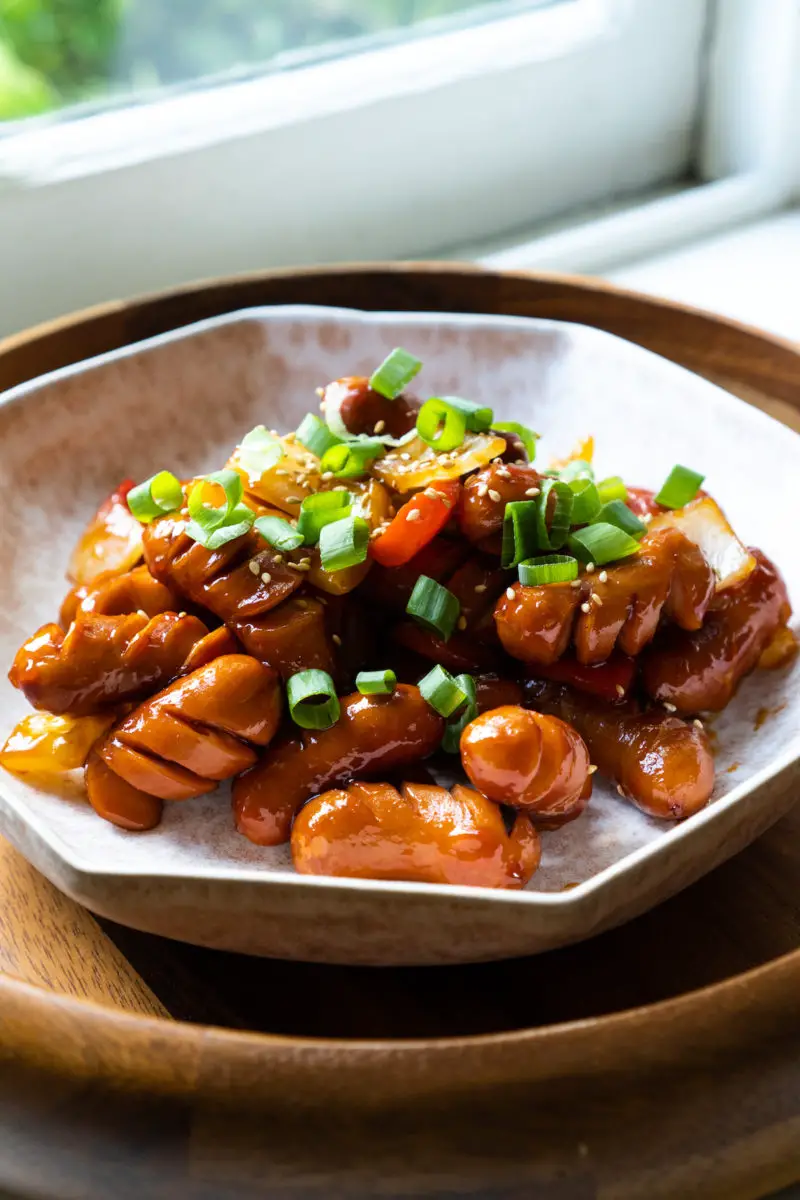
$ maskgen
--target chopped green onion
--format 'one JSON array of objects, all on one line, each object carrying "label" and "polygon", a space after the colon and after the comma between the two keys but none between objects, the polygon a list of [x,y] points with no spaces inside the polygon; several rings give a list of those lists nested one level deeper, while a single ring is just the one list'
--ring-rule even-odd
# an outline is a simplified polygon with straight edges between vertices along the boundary
[{"label": "chopped green onion", "polygon": [[127,497],[127,505],[132,515],[142,524],[147,524],[161,516],[180,508],[183,502],[183,494],[180,482],[175,475],[168,471],[164,470],[129,490]]},{"label": "chopped green onion", "polygon": [[322,422],[316,415],[309,413],[303,419],[296,431],[296,439],[308,450],[317,457],[321,459],[330,448],[340,444],[343,440],[330,430],[326,423]]},{"label": "chopped green onion", "polygon": [[535,586],[572,581],[578,577],[578,563],[575,558],[563,555],[549,555],[529,559],[519,563],[518,568],[519,581],[524,586]]},{"label": "chopped green onion", "polygon": [[624,531],[613,525],[606,523],[595,523],[573,533],[568,540],[570,550],[582,561],[586,563],[591,562],[599,566],[628,557],[639,550],[639,543]]},{"label": "chopped green onion", "polygon": [[350,515],[352,500],[351,494],[345,490],[315,493],[305,498],[302,503],[297,525],[297,529],[306,545],[314,545],[318,542],[321,529],[326,525]]},{"label": "chopped green onion", "polygon": [[321,564],[324,571],[334,572],[358,565],[366,560],[369,540],[370,528],[366,520],[352,515],[348,515],[323,526],[319,534],[319,544]]},{"label": "chopped green onion", "polygon": [[597,522],[604,522],[617,527],[637,540],[641,539],[647,531],[647,527],[631,510],[622,500],[614,500],[607,503],[600,509],[595,518]]},{"label": "chopped green onion", "polygon": [[504,511],[502,533],[501,564],[503,568],[514,567],[537,550],[537,506],[535,500],[515,501],[507,503]]},{"label": "chopped green onion", "polygon": [[594,480],[594,472],[591,464],[586,460],[576,459],[569,462],[563,469],[558,472],[558,477],[564,482],[568,483],[577,479],[585,479]]},{"label": "chopped green onion", "polygon": [[251,480],[259,480],[264,473],[274,467],[285,456],[285,450],[280,440],[272,435],[263,425],[259,425],[246,434],[240,444],[237,456],[238,465],[245,471]]},{"label": "chopped green onion", "polygon": [[484,432],[491,427],[493,419],[493,410],[489,407],[479,405],[471,401],[455,396],[444,396],[436,398],[461,412],[465,418],[467,431],[476,432]]},{"label": "chopped green onion", "polygon": [[321,463],[321,469],[323,473],[330,471],[336,478],[357,478],[367,473],[370,464],[377,458],[385,454],[385,446],[376,439],[365,438],[361,441],[348,441],[332,446],[324,453]]},{"label": "chopped green onion", "polygon": [[406,607],[406,612],[425,628],[442,637],[445,641],[449,639],[456,625],[460,612],[460,603],[455,595],[436,581],[422,574],[418,579]]},{"label": "chopped green onion", "polygon": [[425,676],[419,682],[418,687],[423,697],[432,708],[445,718],[452,716],[468,699],[467,692],[447,670],[438,664]]},{"label": "chopped green onion", "polygon": [[427,401],[421,408],[416,421],[417,434],[437,452],[446,452],[455,449],[463,442],[466,430],[466,418],[463,412],[442,399],[433,398]]},{"label": "chopped green onion", "polygon": [[392,694],[396,688],[397,680],[394,670],[388,670],[365,671],[359,672],[356,676],[355,682],[357,690],[363,695],[385,695]]},{"label": "chopped green onion", "polygon": [[281,552],[294,550],[303,543],[303,535],[287,520],[273,516],[263,516],[255,519],[254,526],[269,544]]},{"label": "chopped green onion", "polygon": [[315,669],[307,669],[294,674],[287,680],[287,698],[290,715],[295,724],[305,729],[324,730],[336,723],[340,714],[340,705],[332,678],[327,672]]},{"label": "chopped green onion", "polygon": [[370,378],[369,383],[372,389],[390,400],[397,398],[416,375],[422,367],[421,361],[407,351],[399,347],[394,349],[374,372]]},{"label": "chopped green onion", "polygon": [[704,480],[705,476],[681,465],[676,465],[671,471],[665,482],[655,497],[655,502],[671,509],[680,508],[689,503],[695,496]]},{"label": "chopped green onion", "polygon": [[442,749],[448,753],[458,753],[460,748],[460,738],[465,727],[478,716],[476,692],[476,687],[473,677],[468,674],[461,674],[455,677],[455,684],[466,694],[467,702],[461,713],[448,722],[442,740]]},{"label": "chopped green onion", "polygon": [[571,526],[587,524],[595,518],[600,510],[601,506],[598,489],[590,479],[584,478],[578,478],[570,482],[569,486],[573,493],[573,504],[571,516]]},{"label": "chopped green onion", "polygon": [[493,422],[492,428],[500,432],[506,432],[515,434],[523,444],[529,461],[533,462],[536,455],[536,444],[540,435],[524,425],[513,421]]},{"label": "chopped green onion", "polygon": [[[569,532],[574,499],[573,492],[567,483],[552,479],[545,479],[542,484],[541,493],[537,500],[537,544],[541,550],[558,550],[564,545]],[[548,515],[549,501],[551,494],[555,496],[555,505],[548,523]]]},{"label": "chopped green onion", "polygon": [[600,481],[597,485],[600,501],[604,504],[614,500],[620,500],[625,501],[627,498],[627,489],[621,477],[617,476],[613,476]]},{"label": "chopped green onion", "polygon": [[[214,550],[248,532],[254,524],[255,513],[242,502],[243,486],[241,476],[235,470],[225,469],[208,475],[194,485],[188,495],[187,504],[190,518],[186,530],[187,535],[207,549]],[[224,491],[225,503],[218,505],[210,504],[204,499],[208,485],[217,485]]]}]

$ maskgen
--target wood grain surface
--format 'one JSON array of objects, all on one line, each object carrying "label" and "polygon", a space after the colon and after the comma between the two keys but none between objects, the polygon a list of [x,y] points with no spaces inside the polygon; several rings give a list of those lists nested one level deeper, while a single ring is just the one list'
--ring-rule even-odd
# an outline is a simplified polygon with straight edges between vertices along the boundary
[{"label": "wood grain surface", "polygon": [[[472,1195],[501,1198],[700,1197],[750,1200],[800,1179],[800,809],[796,809],[749,849],[655,911],[589,942],[533,958],[471,967],[369,970],[253,960],[184,946],[97,921],[58,893],[5,844],[0,850],[0,1184],[21,1195],[123,1200],[136,1196],[217,1200],[239,1196]],[[283,272],[214,283],[68,318],[0,344],[0,387],[209,315],[257,304],[309,302],[371,308],[501,312],[576,320],[611,330],[683,363],[800,429],[800,354],[789,344],[735,324],[598,283],[555,276],[495,275],[468,268],[421,264]]]}]

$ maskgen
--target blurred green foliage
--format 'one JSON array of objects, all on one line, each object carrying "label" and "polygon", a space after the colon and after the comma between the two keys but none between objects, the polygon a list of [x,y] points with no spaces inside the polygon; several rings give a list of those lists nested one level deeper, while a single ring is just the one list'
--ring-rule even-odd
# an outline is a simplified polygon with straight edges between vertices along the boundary
[{"label": "blurred green foliage", "polygon": [[407,26],[429,18],[445,16],[485,4],[488,0],[0,0],[0,120],[19,118],[80,101],[181,82],[237,67],[256,66],[287,50],[295,50]]}]

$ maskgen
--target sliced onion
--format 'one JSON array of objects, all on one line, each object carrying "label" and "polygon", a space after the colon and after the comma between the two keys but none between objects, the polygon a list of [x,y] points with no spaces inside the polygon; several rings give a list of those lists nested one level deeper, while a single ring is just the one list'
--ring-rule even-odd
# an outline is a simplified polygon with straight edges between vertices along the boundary
[{"label": "sliced onion", "polygon": [[264,502],[296,517],[299,513],[302,500],[312,493],[320,490],[321,482],[318,459],[292,437],[289,441],[285,438],[278,438],[284,451],[283,457],[273,466],[257,477],[250,475],[240,457],[240,447],[235,451],[228,462],[228,466],[239,471],[243,475],[246,492],[257,500]]},{"label": "sliced onion", "polygon": [[396,491],[402,493],[423,488],[437,480],[454,479],[484,466],[494,458],[502,455],[506,449],[506,439],[491,433],[468,433],[458,448],[444,454],[438,454],[418,436],[402,447],[387,454],[373,465],[373,474]]},{"label": "sliced onion", "polygon": [[655,517],[649,525],[649,531],[675,526],[691,541],[697,545],[714,572],[717,580],[716,591],[724,590],[746,579],[756,567],[756,561],[736,535],[717,503],[708,496],[693,501],[684,507]]}]

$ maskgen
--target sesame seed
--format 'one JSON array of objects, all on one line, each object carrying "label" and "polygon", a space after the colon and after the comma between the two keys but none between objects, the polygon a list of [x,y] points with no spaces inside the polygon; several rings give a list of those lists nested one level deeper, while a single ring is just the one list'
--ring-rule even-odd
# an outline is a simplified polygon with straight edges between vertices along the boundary
[{"label": "sesame seed", "polygon": [[501,457],[495,457],[492,461],[492,465],[498,466],[502,466],[503,465]]},{"label": "sesame seed", "polygon": [[595,570],[595,565],[592,561],[586,564],[585,570],[587,574],[592,574]]},{"label": "sesame seed", "polygon": [[597,772],[598,768],[595,764],[590,764],[588,768],[588,775],[592,775]]},{"label": "sesame seed", "polygon": [[336,646],[342,646],[342,640],[339,635],[334,633],[332,636],[332,640]]},{"label": "sesame seed", "polygon": [[261,573],[261,577],[262,582],[266,583],[270,583],[272,579],[271,575],[267,570]]},{"label": "sesame seed", "polygon": [[585,614],[589,614],[591,610],[591,606],[588,602],[584,602],[581,606],[581,611]]},{"label": "sesame seed", "polygon": [[699,719],[695,718],[692,723],[694,727],[702,731],[704,728],[703,722]]},{"label": "sesame seed", "polygon": [[377,421],[374,427],[373,432],[378,435],[382,433],[385,429],[386,425],[385,421],[382,419]]},{"label": "sesame seed", "polygon": [[289,473],[286,469],[280,468],[275,469],[275,476],[285,477],[289,475]]},{"label": "sesame seed", "polygon": [[458,629],[462,631],[466,629],[467,625],[467,621],[465,616],[461,615],[458,619],[457,624]]},{"label": "sesame seed", "polygon": [[143,609],[139,609],[138,611],[138,615],[143,618],[145,619],[149,619],[148,615]]},{"label": "sesame seed", "polygon": [[579,579],[575,579],[570,582],[570,586],[573,588],[581,588],[581,582]]},{"label": "sesame seed", "polygon": [[260,571],[260,565],[258,559],[251,559],[248,565],[250,572],[254,575],[258,575]]},{"label": "sesame seed", "polygon": [[506,596],[509,600],[513,600],[515,597],[515,592],[513,587],[509,586],[506,590]]},{"label": "sesame seed", "polygon": [[400,455],[401,460],[406,463],[411,461],[411,454],[407,452],[402,452]]},{"label": "sesame seed", "polygon": [[602,607],[603,601],[601,597],[595,592],[591,592],[591,599],[597,606]]},{"label": "sesame seed", "polygon": [[477,486],[476,491],[477,495],[482,498],[485,497],[488,491],[488,487],[485,483],[481,483]]},{"label": "sesame seed", "polygon": [[346,491],[348,490],[346,486],[344,485],[338,485],[331,490],[336,491]]},{"label": "sesame seed", "polygon": [[296,569],[302,572],[309,571],[310,569],[310,562],[304,561],[305,562],[300,562],[294,565]]},{"label": "sesame seed", "polygon": [[298,496],[286,496],[286,502],[292,504],[301,503],[301,498]]},{"label": "sesame seed", "polygon": [[677,710],[675,705],[668,702],[664,702],[663,706],[666,711],[673,713]]},{"label": "sesame seed", "polygon": [[311,560],[309,556],[305,556],[298,560],[300,566],[310,566]]},{"label": "sesame seed", "polygon": [[625,793],[621,785],[617,785],[617,789],[616,789],[619,795],[624,798],[625,797]]},{"label": "sesame seed", "polygon": [[406,519],[408,522],[412,522],[420,520],[422,516],[421,512],[417,509],[411,509],[407,514]]},{"label": "sesame seed", "polygon": [[608,572],[604,570],[600,572],[598,577],[601,583],[606,583],[608,580]]},{"label": "sesame seed", "polygon": [[181,618],[185,618],[187,615],[186,611],[182,611],[178,613],[178,617]]},{"label": "sesame seed", "polygon": [[496,503],[501,502],[502,498],[501,494],[497,490],[493,489],[488,489],[488,495],[491,500]]},{"label": "sesame seed", "polygon": [[284,558],[282,554],[275,554],[274,557],[274,563],[278,564],[282,564],[284,562]]},{"label": "sesame seed", "polygon": [[502,478],[507,480],[511,479],[511,475],[507,468],[505,466],[498,468],[496,473],[499,478]]},{"label": "sesame seed", "polygon": [[[285,434],[283,438],[284,442],[291,444],[294,443],[296,439],[296,435],[294,431]],[[273,435],[276,435],[273,430]]]},{"label": "sesame seed", "polygon": [[483,584],[479,584],[474,587],[474,591],[477,593],[484,593],[487,589],[487,585]]},{"label": "sesame seed", "polygon": [[625,694],[625,688],[621,684],[617,683],[615,686],[615,690],[620,697],[623,697]]},{"label": "sesame seed", "polygon": [[526,497],[530,497],[532,498],[540,495],[541,489],[535,486],[527,489],[524,493]]},{"label": "sesame seed", "polygon": [[322,472],[321,479],[326,482],[334,478],[334,473],[331,471]]}]

